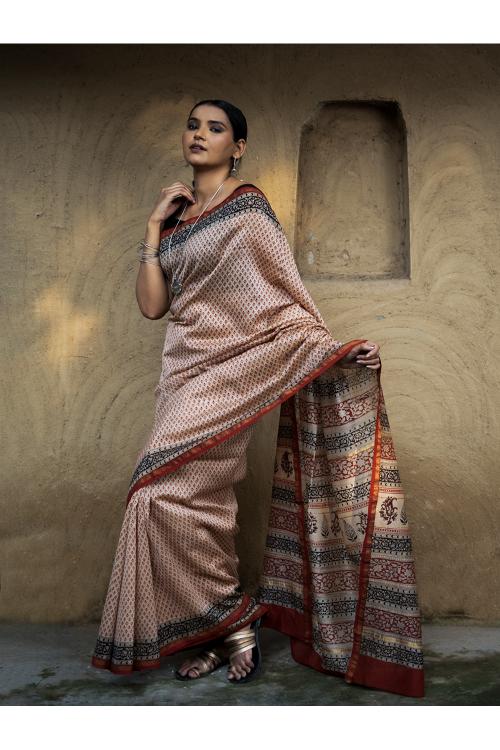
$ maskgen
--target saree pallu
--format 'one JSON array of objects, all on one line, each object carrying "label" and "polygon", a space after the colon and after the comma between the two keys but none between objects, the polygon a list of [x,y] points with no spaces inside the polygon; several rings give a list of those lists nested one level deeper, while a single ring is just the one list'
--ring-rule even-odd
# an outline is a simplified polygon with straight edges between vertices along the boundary
[{"label": "saree pallu", "polygon": [[[213,208],[180,224],[171,216],[161,231],[160,260],[167,283],[170,310],[151,434],[138,456],[126,500],[126,509],[91,665],[121,674],[160,666],[161,657],[220,638],[262,616],[262,624],[289,635],[294,660],[324,673],[341,676],[348,682],[415,697],[424,696],[421,622],[408,516],[381,386],[381,370],[342,367],[342,358],[364,338],[342,344],[332,336],[301,279],[284,232],[265,195],[253,183],[244,183]],[[265,413],[280,406],[270,513],[262,571],[255,597],[240,590],[235,545],[237,503],[232,485],[246,475],[246,452],[253,426]]]}]

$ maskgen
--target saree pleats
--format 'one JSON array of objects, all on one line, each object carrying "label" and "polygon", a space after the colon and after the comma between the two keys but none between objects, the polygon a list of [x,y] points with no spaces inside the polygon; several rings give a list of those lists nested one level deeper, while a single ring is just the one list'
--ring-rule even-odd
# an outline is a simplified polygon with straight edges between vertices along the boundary
[{"label": "saree pleats", "polygon": [[[174,233],[174,220],[162,230],[160,258],[170,294],[170,312],[151,432],[139,454],[131,480],[92,664],[119,674],[160,667],[161,657],[220,638],[262,616],[262,624],[289,635],[292,657],[299,663],[349,682],[415,697],[423,696],[423,665],[420,616],[408,516],[381,386],[381,370],[341,367],[344,356],[365,338],[343,343],[334,339],[301,279],[286,237],[267,199],[257,187],[246,182],[192,226],[193,218]],[[246,475],[247,448],[255,423],[274,408],[280,408],[270,513],[261,577],[254,597],[241,590],[235,545],[237,504],[233,485]]]},{"label": "saree pleats", "polygon": [[234,541],[238,528],[236,519],[237,504],[232,483],[243,478],[246,471],[246,450],[252,431],[251,426],[161,479],[152,482],[136,492],[127,506],[119,538],[92,663],[118,673],[160,667],[160,657],[219,637],[254,620],[266,610],[241,591],[238,576],[238,561]]}]

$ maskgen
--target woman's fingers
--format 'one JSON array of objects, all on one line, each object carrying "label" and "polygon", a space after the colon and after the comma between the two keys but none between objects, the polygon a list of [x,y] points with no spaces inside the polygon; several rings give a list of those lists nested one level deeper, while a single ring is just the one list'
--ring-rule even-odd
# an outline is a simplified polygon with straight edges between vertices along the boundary
[{"label": "woman's fingers", "polygon": [[359,353],[356,358],[356,362],[370,369],[378,369],[380,366],[379,349],[380,349],[379,345],[373,342],[367,341],[362,344],[361,348],[365,350],[364,354]]},{"label": "woman's fingers", "polygon": [[363,360],[367,360],[375,358],[378,356],[379,348],[378,344],[371,342],[365,342],[359,346],[366,352],[357,354],[357,358]]},{"label": "woman's fingers", "polygon": [[355,365],[368,367],[370,369],[377,369],[381,366],[379,354],[380,345],[369,341],[355,346],[345,357],[343,363],[341,361],[341,366],[349,369],[355,366]]}]

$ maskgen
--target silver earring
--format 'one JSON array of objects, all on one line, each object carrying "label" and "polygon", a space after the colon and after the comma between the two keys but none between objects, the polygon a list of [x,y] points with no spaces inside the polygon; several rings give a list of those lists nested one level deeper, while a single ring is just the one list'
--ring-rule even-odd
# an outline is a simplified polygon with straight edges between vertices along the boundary
[{"label": "silver earring", "polygon": [[233,166],[231,170],[231,175],[236,176],[237,176],[238,172],[236,166],[239,159],[235,157],[233,157]]}]

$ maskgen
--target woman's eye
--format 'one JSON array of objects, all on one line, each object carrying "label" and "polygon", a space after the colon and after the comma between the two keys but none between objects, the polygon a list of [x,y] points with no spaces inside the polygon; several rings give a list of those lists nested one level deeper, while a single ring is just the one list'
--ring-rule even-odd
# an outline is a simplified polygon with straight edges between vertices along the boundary
[{"label": "woman's eye", "polygon": [[[222,132],[222,129],[218,128],[217,128],[214,126],[212,126],[211,129],[215,129],[215,132],[219,132],[218,133]],[[195,127],[193,123],[192,123],[188,125],[188,129],[192,129],[192,125],[193,126]]]}]

